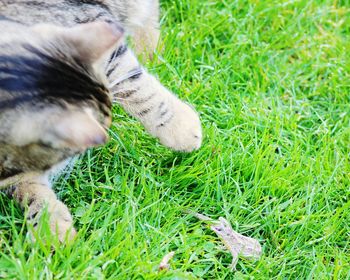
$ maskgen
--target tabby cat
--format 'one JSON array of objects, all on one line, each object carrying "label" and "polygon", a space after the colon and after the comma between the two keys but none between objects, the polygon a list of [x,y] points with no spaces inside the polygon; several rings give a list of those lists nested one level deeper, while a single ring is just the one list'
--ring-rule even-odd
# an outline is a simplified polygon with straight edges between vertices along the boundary
[{"label": "tabby cat", "polygon": [[56,172],[73,156],[83,152],[88,148],[103,144],[108,140],[107,130],[111,123],[111,113],[112,101],[116,101],[129,113],[140,120],[148,131],[165,145],[175,150],[191,151],[200,147],[202,135],[200,121],[195,111],[172,94],[141,66],[132,52],[125,44],[124,33],[131,36],[137,53],[146,53],[151,56],[158,40],[158,0],[49,0],[43,1],[1,0],[0,7],[0,187],[6,188],[8,193],[24,207],[28,207],[28,220],[36,229],[42,209],[46,207],[48,211],[51,231],[62,241],[75,236],[71,214],[65,205],[57,199],[50,187],[48,176],[49,172]]}]

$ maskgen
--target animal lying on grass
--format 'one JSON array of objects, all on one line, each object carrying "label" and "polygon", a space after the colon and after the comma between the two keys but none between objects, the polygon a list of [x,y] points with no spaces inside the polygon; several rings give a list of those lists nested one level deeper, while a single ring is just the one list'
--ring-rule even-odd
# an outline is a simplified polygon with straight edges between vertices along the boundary
[{"label": "animal lying on grass", "polygon": [[200,121],[196,112],[162,86],[158,80],[144,70],[124,41],[124,30],[132,35],[138,50],[152,52],[158,38],[157,27],[158,1],[138,1],[134,0],[123,6],[122,1],[52,1],[38,2],[18,1],[3,1],[0,7],[0,28],[2,32],[0,39],[0,187],[20,203],[23,208],[28,207],[28,220],[36,230],[42,210],[46,207],[49,215],[50,230],[62,241],[72,238],[75,234],[71,215],[68,209],[56,196],[50,186],[48,176],[53,172],[59,172],[71,157],[83,152],[88,148],[104,144],[108,139],[107,131],[112,121],[112,100],[116,101],[132,115],[140,120],[148,131],[165,145],[175,150],[184,151],[192,151],[200,147],[202,137]]}]

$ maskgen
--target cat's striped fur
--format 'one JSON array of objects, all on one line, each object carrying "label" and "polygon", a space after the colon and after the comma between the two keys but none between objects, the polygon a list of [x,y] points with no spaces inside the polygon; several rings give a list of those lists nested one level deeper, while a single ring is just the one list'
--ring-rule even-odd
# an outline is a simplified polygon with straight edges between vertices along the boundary
[{"label": "cat's striped fur", "polygon": [[121,27],[132,36],[136,50],[141,53],[151,54],[157,43],[159,35],[158,26],[158,0],[152,0],[49,0],[45,1],[3,0],[0,4],[0,30],[3,30],[0,39],[0,186],[9,187],[8,192],[24,206],[29,205],[29,219],[35,220],[45,204],[49,210],[51,227],[61,240],[72,225],[72,218],[66,206],[56,199],[55,195],[49,187],[48,174],[59,165],[64,165],[65,160],[89,147],[103,143],[107,140],[105,130],[111,123],[111,99],[123,106],[129,113],[139,119],[150,133],[160,139],[163,144],[176,150],[189,151],[199,148],[202,136],[200,123],[196,112],[172,94],[141,66],[122,38]]}]

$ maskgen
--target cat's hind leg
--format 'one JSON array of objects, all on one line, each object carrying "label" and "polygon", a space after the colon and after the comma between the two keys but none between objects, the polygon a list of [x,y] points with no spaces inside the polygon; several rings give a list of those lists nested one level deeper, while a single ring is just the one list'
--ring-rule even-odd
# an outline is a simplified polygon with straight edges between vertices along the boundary
[{"label": "cat's hind leg", "polygon": [[73,222],[72,217],[67,207],[62,202],[58,200],[54,192],[50,187],[48,180],[40,178],[33,179],[19,183],[7,190],[7,193],[13,197],[24,208],[28,207],[28,215],[27,219],[28,223],[32,224],[34,230],[37,230],[40,226],[40,217],[46,208],[49,218],[49,224],[52,234],[57,235],[60,242],[72,239],[76,233],[73,227]]},{"label": "cat's hind leg", "polygon": [[137,54],[144,56],[142,57],[147,57],[151,59],[153,59],[153,54],[157,47],[159,41],[160,33],[159,29],[155,27],[154,26],[153,24],[148,22],[145,26],[141,27],[135,27],[133,31],[132,38],[133,38],[134,48]]},{"label": "cat's hind leg", "polygon": [[157,47],[159,42],[160,33],[159,28],[159,0],[149,0],[147,1],[130,1],[128,9],[129,17],[128,21],[126,23],[127,29],[131,35],[135,51],[139,54],[152,58],[153,54]]}]

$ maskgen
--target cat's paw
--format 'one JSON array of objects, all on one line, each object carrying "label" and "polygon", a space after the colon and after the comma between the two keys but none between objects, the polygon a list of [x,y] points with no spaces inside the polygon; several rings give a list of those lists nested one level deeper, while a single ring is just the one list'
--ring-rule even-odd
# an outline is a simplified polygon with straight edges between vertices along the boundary
[{"label": "cat's paw", "polygon": [[[61,243],[72,240],[76,234],[76,232],[73,226],[73,220],[71,215],[66,205],[64,205],[59,199],[54,201],[48,201],[47,206],[48,224],[52,235],[56,236]],[[30,221],[32,225],[35,232],[40,232],[41,222],[42,222],[41,217],[42,212],[44,208],[40,207],[42,208],[38,213],[34,214],[35,218]],[[30,213],[37,210],[34,209],[29,209],[29,218],[32,214]],[[31,234],[33,241],[35,241],[35,234]]]},{"label": "cat's paw", "polygon": [[[169,103],[159,110],[160,117],[150,132],[159,139],[162,144],[177,151],[190,152],[200,148],[202,141],[202,132],[201,123],[198,115],[190,106],[176,98],[172,98]],[[167,112],[164,117],[161,115]]]},{"label": "cat's paw", "polygon": [[61,202],[62,201],[56,200],[56,202],[50,205],[48,209],[49,217],[49,221],[51,232],[57,236],[60,242],[63,242],[67,240],[72,240],[76,234],[76,231],[73,226],[73,220],[71,215],[66,205],[65,205]]}]

